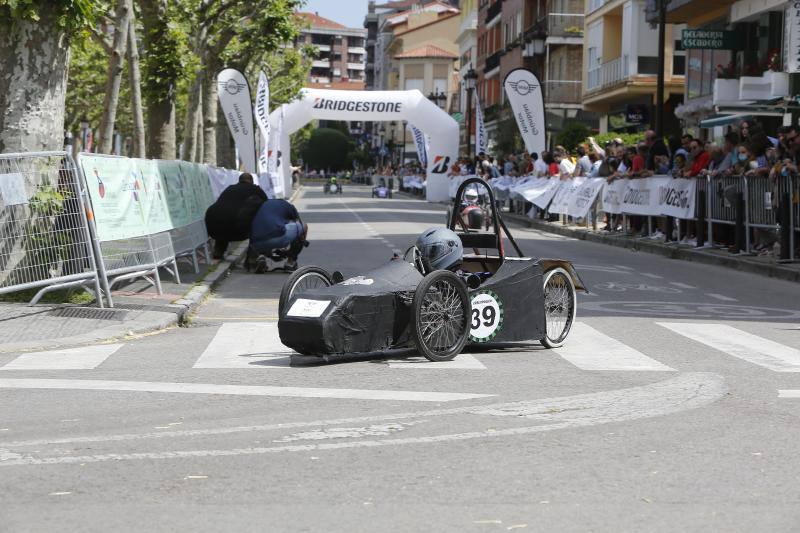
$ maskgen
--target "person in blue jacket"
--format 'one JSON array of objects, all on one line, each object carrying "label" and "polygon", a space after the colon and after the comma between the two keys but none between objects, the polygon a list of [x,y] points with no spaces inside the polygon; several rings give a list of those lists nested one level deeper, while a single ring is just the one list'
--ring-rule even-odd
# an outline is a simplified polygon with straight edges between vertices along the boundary
[{"label": "person in blue jacket", "polygon": [[287,249],[286,253],[287,259],[284,269],[290,271],[297,269],[297,257],[305,245],[308,231],[308,226],[301,221],[298,211],[291,203],[282,199],[270,199],[262,203],[252,222],[250,237],[250,246],[253,251],[260,255],[256,261],[256,272],[263,272],[269,269],[269,257],[273,251]]}]

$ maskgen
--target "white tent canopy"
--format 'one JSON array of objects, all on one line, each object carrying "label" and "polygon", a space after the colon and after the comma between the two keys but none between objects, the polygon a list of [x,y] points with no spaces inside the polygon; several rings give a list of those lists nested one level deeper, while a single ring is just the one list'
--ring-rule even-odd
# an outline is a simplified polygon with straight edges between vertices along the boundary
[{"label": "white tent canopy", "polygon": [[[284,113],[281,141],[281,162],[285,191],[291,191],[290,135],[314,119],[350,121],[407,121],[429,136],[430,142],[427,170],[427,200],[432,201],[447,201],[449,191],[447,173],[458,154],[458,125],[455,120],[417,90],[401,91],[347,91],[304,88],[298,99],[282,106]],[[276,132],[281,108],[277,108],[270,115],[271,130]]]}]

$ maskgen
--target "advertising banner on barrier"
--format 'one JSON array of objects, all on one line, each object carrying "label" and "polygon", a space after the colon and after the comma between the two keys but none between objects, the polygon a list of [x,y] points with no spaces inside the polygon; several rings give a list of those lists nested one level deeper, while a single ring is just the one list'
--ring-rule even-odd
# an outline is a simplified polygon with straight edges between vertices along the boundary
[{"label": "advertising banner on barrier", "polygon": [[630,179],[623,194],[622,203],[622,212],[627,214],[642,215],[656,215],[660,214],[658,208],[658,187],[668,182],[671,178],[663,177],[657,178]]},{"label": "advertising banner on barrier", "polygon": [[84,172],[97,226],[98,238],[102,241],[106,241],[130,238],[149,234],[151,225],[148,216],[153,216],[152,226],[156,232],[168,230],[170,224],[165,192],[157,174],[143,177],[143,174],[152,172],[155,167],[152,163],[143,161],[141,166],[137,165],[137,161],[128,158],[81,154],[77,160]]},{"label": "advertising banner on barrier", "polygon": [[235,69],[225,69],[219,73],[217,79],[219,100],[244,167],[246,171],[256,175],[257,171],[255,143],[255,135],[253,129],[253,106],[249,87],[243,74]]},{"label": "advertising banner on barrier", "polygon": [[546,127],[543,95],[540,82],[532,72],[523,68],[518,68],[510,72],[506,77],[503,83],[505,91],[511,106],[527,151],[538,154],[545,150],[546,144]]},{"label": "advertising banner on barrier", "polygon": [[144,160],[89,154],[79,154],[78,163],[86,177],[99,239],[103,241],[122,240],[175,229],[203,219],[207,208],[215,200],[206,165],[177,161]]},{"label": "advertising banner on barrier", "polygon": [[530,189],[523,193],[526,199],[532,203],[537,207],[541,209],[546,209],[551,202],[561,186],[562,183],[558,177],[553,177],[545,179],[547,180],[534,189]]},{"label": "advertising banner on barrier", "polygon": [[549,209],[547,210],[551,213],[567,214],[569,207],[577,193],[577,192],[586,180],[586,177],[577,177],[570,180],[562,181],[561,186],[554,197]]},{"label": "advertising banner on barrier", "polygon": [[603,211],[610,214],[622,214],[622,200],[629,180],[625,179],[619,179],[606,184],[603,190],[602,201]]},{"label": "advertising banner on barrier", "polygon": [[566,214],[575,218],[585,218],[588,214],[598,195],[607,181],[603,178],[590,178],[580,185],[570,199],[566,210]]},{"label": "advertising banner on barrier", "polygon": [[696,191],[697,180],[693,179],[671,179],[665,184],[658,187],[658,204],[660,213],[667,216],[684,219],[694,218],[695,215]]},{"label": "advertising banner on barrier", "polygon": [[229,186],[238,183],[240,172],[234,170],[209,166],[208,169],[209,180],[213,196],[215,200],[219,197],[222,192]]}]

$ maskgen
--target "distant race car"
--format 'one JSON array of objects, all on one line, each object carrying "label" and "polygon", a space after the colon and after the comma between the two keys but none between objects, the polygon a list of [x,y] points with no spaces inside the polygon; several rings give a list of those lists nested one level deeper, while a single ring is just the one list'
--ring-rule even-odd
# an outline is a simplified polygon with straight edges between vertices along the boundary
[{"label": "distant race car", "polygon": [[[278,327],[282,343],[302,354],[322,356],[341,354],[382,352],[399,348],[415,348],[430,361],[447,361],[457,356],[468,343],[475,345],[521,341],[538,341],[548,348],[561,347],[569,334],[576,315],[576,290],[586,290],[569,260],[525,258],[495,208],[491,208],[493,232],[475,231],[466,226],[456,232],[457,216],[453,215],[448,223],[448,228],[455,231],[466,249],[460,271],[454,272],[447,270],[428,271],[416,247],[410,247],[403,259],[397,258],[377,268],[346,279],[338,272],[331,274],[317,266],[302,267],[289,276],[280,294]],[[487,188],[491,207],[496,205],[490,188],[481,178],[470,178],[460,186],[453,207],[461,205],[464,189],[474,182]],[[520,257],[506,257],[504,250],[504,235]]]},{"label": "distant race car", "polygon": [[342,194],[342,189],[341,185],[337,181],[337,177],[333,177],[326,181],[323,185],[323,192],[326,194]]},{"label": "distant race car", "polygon": [[380,178],[377,186],[373,187],[372,192],[372,198],[392,198],[392,191],[386,185],[385,178]]},{"label": "distant race car", "polygon": [[469,187],[464,192],[463,201],[456,207],[455,205],[448,207],[447,214],[447,222],[451,220],[454,207],[458,213],[460,220],[458,224],[464,227],[474,230],[486,229],[487,230],[491,228],[492,220],[488,205],[487,194],[479,195],[477,187]]}]

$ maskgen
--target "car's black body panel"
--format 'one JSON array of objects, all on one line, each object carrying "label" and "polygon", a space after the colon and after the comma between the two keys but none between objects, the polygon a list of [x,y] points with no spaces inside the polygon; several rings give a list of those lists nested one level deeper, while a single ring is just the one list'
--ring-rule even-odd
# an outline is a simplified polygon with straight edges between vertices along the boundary
[{"label": "car's black body panel", "polygon": [[[296,293],[288,303],[286,311],[279,321],[279,334],[283,344],[302,353],[322,355],[381,351],[404,344],[409,340],[408,326],[411,313],[408,303],[423,276],[411,265],[403,261],[395,260],[362,275],[332,286]],[[301,317],[287,316],[294,302],[301,298],[332,302],[320,317]]]}]

